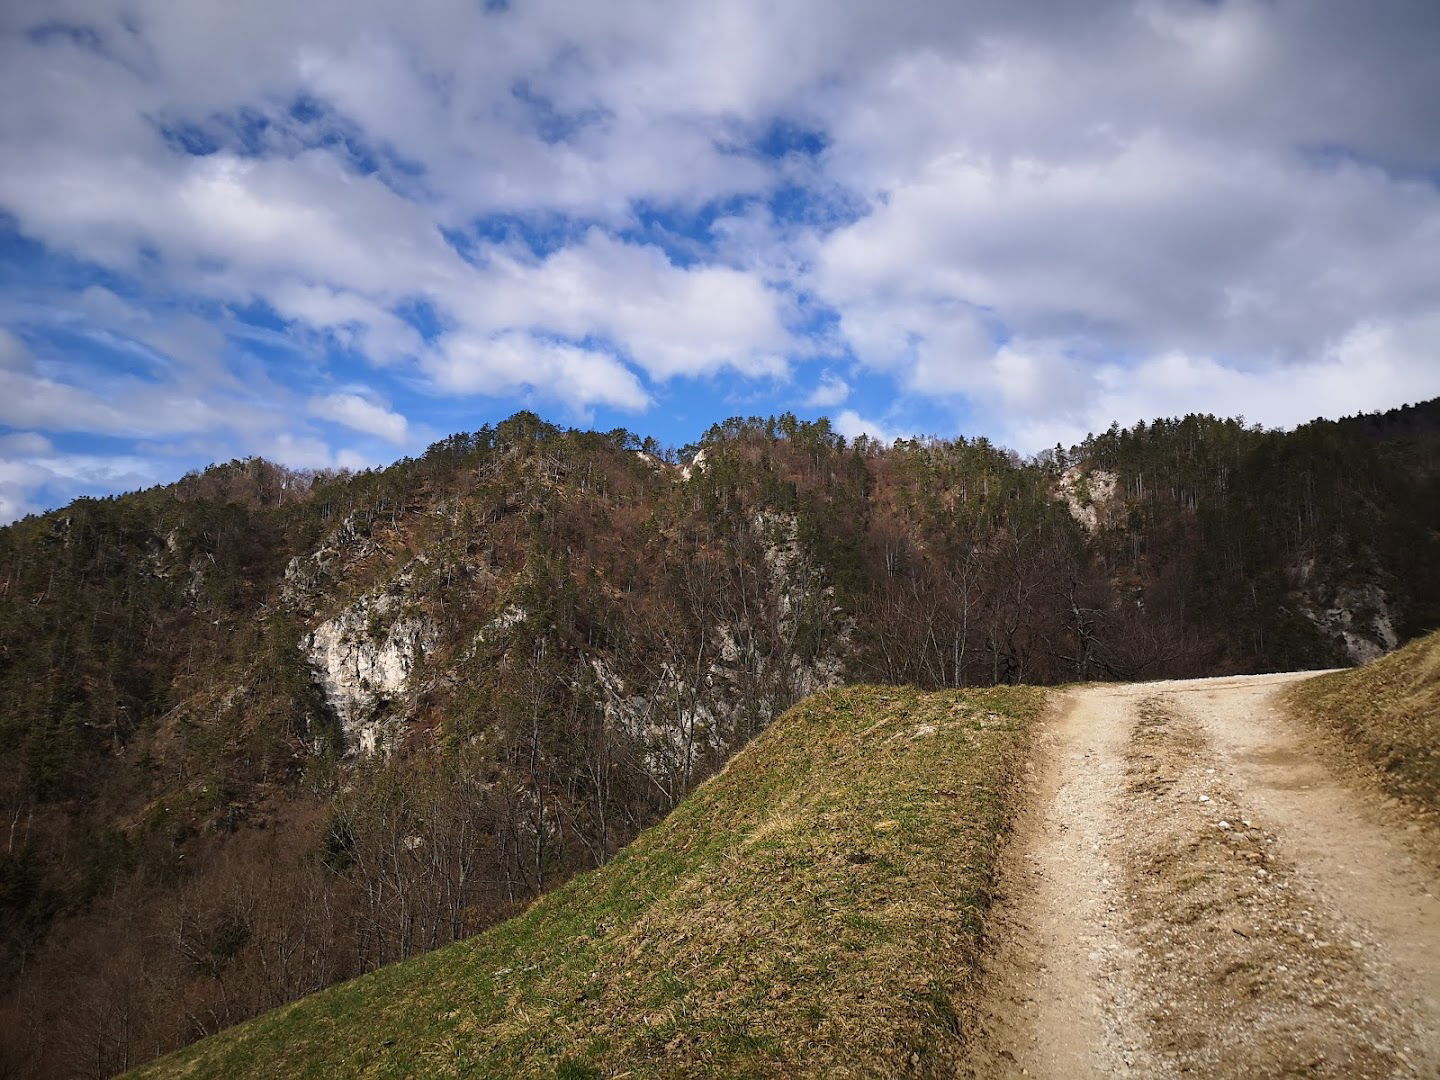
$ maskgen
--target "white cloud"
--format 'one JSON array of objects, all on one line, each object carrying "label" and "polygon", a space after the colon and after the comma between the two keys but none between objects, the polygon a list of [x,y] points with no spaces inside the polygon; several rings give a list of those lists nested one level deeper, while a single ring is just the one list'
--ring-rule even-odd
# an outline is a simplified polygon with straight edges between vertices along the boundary
[{"label": "white cloud", "polygon": [[1138,420],[1196,412],[1244,418],[1271,427],[1291,427],[1324,416],[1333,417],[1381,410],[1440,396],[1440,367],[1425,356],[1427,345],[1440,330],[1440,316],[1405,326],[1364,324],[1330,345],[1313,361],[1243,369],[1210,356],[1175,352],[1162,353],[1132,364],[1103,363],[1089,367],[1048,353],[1056,368],[1044,372],[1043,379],[1063,389],[1038,408],[1021,399],[1014,408],[997,410],[996,434],[1022,449],[1032,450],[1060,443],[1069,446],[1116,420],[1128,424]]},{"label": "white cloud", "polygon": [[773,376],[787,372],[786,350],[792,343],[781,319],[781,301],[757,275],[723,266],[677,267],[658,247],[623,242],[593,229],[581,241],[542,260],[524,258],[498,249],[489,251],[486,272],[473,291],[454,296],[451,305],[467,325],[491,332],[520,328],[578,339],[593,335],[611,340],[656,379],[715,374],[728,369],[747,376]]},{"label": "white cloud", "polygon": [[816,282],[844,310],[876,311],[889,338],[925,337],[967,304],[1024,335],[1093,338],[1119,349],[1215,348],[1305,355],[1359,321],[1380,314],[1409,315],[1430,305],[1415,283],[1440,280],[1440,191],[1429,185],[1395,182],[1373,168],[1346,165],[1317,174],[1303,166],[1261,158],[1238,158],[1224,147],[1176,146],[1165,140],[1144,139],[1080,163],[1000,163],[981,158],[945,157],[891,192],[886,206],[828,239]]},{"label": "white cloud", "polygon": [[0,372],[27,372],[33,370],[33,359],[22,341],[7,329],[0,327]]},{"label": "white cloud", "polygon": [[107,494],[154,485],[162,475],[151,460],[131,455],[106,456],[90,454],[56,454],[51,446],[37,453],[20,446],[0,446],[0,525],[45,508],[34,499],[40,491],[49,494],[47,501],[72,499],[81,494]]},{"label": "white cloud", "polygon": [[301,469],[325,469],[339,467],[339,458],[326,441],[313,435],[282,432],[261,443],[259,447],[262,454],[269,459],[292,468]]},{"label": "white cloud", "polygon": [[266,290],[266,298],[281,316],[331,333],[342,346],[361,352],[378,365],[396,364],[418,356],[426,349],[421,335],[410,325],[385,307],[383,303],[356,292],[287,279]]},{"label": "white cloud", "polygon": [[[1043,11],[1001,0],[709,5],[537,0],[489,12],[468,0],[440,0],[412,11],[366,2],[15,0],[0,16],[0,214],[45,251],[103,269],[105,286],[72,287],[39,273],[0,299],[0,354],[0,423],[35,432],[145,439],[157,455],[200,446],[322,464],[361,459],[316,437],[314,416],[400,446],[427,422],[385,406],[403,389],[558,403],[582,417],[598,407],[638,411],[685,394],[730,400],[784,386],[860,429],[917,399],[984,420],[1025,450],[1112,420],[1203,408],[1279,423],[1437,394],[1434,321],[1440,311],[1440,142],[1434,134],[1440,28],[1430,0],[1392,0],[1380,15],[1365,5],[1154,0],[1064,0]],[[754,140],[818,132],[820,153],[754,154]],[[846,368],[885,376],[891,396],[820,369],[840,356]]]},{"label": "white cloud", "polygon": [[32,494],[43,485],[48,473],[32,464],[13,461],[0,458],[0,525],[7,524],[39,509],[31,500]]},{"label": "white cloud", "polygon": [[597,402],[628,410],[644,409],[651,399],[632,371],[607,354],[561,342],[537,339],[522,333],[503,333],[489,337],[471,333],[449,335],[442,350],[427,361],[431,376],[439,388],[461,393],[479,393],[493,396],[532,393],[541,398],[561,402],[579,414]]},{"label": "white cloud", "polygon": [[353,471],[359,471],[385,464],[385,462],[379,461],[356,450],[350,449],[340,449],[335,456],[335,468]]},{"label": "white cloud", "polygon": [[409,432],[406,417],[355,393],[334,393],[310,399],[308,409],[311,414],[363,433],[373,435],[396,444],[403,444]]},{"label": "white cloud", "polygon": [[826,370],[821,374],[818,384],[806,399],[805,403],[808,407],[820,409],[830,408],[843,403],[850,396],[850,387],[846,380]]},{"label": "white cloud", "polygon": [[[135,435],[154,434],[153,421],[105,401],[86,391],[40,376],[0,369],[0,422],[14,427],[36,427],[54,431],[84,431]],[[194,430],[182,412],[155,418],[171,430],[174,420],[179,419],[183,430]]]},{"label": "white cloud", "polygon": [[42,435],[32,432],[14,432],[0,435],[0,457],[49,457],[55,454],[53,443]]}]

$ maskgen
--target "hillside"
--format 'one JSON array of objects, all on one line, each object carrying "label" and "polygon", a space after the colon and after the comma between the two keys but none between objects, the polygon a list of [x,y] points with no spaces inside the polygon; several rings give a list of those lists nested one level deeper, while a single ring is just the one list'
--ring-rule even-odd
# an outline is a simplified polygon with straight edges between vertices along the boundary
[{"label": "hillside", "polygon": [[1382,771],[1384,783],[1394,793],[1432,811],[1440,811],[1440,632],[1434,632],[1364,667],[1321,676],[1297,686],[1291,694],[1292,704],[1319,724],[1335,729]]},{"label": "hillside", "polygon": [[930,693],[860,686],[813,697],[778,720],[716,776],[602,869],[580,876],[535,904],[524,915],[468,941],[381,970],[210,1038],[138,1074],[152,1077],[492,1075],[586,1077],[637,1071],[647,1074],[931,1075],[955,1068],[972,1017],[980,931],[1028,726],[1043,707],[1044,694],[1028,689]]},{"label": "hillside", "polygon": [[925,689],[1139,679],[1326,667],[1367,659],[1440,624],[1440,411],[1432,404],[1278,433],[1202,415],[1114,429],[1026,460],[981,438],[853,441],[793,416],[727,420],[679,451],[627,432],[566,431],[529,413],[436,443],[422,456],[361,474],[293,472],[260,460],[230,462],[144,492],[77,503],[0,529],[0,731],[12,752],[0,760],[0,1073],[107,1076],[312,992],[486,930],[581,872],[603,867],[799,699],[847,683],[909,684]]}]

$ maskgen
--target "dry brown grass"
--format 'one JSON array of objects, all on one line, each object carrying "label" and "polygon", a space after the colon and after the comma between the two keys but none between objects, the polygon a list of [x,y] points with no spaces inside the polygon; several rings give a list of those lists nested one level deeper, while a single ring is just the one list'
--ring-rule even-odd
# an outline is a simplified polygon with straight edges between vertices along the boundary
[{"label": "dry brown grass", "polygon": [[1290,702],[1306,715],[1338,731],[1382,770],[1384,783],[1391,792],[1432,811],[1440,811],[1440,630],[1417,640],[1398,651],[1361,668],[1324,675],[1296,684],[1289,694]]},{"label": "dry brown grass", "polygon": [[581,876],[509,922],[472,939],[302,1000],[175,1054],[143,1072],[153,1076],[376,1076],[827,1075],[952,1075],[964,1048],[973,1002],[981,929],[1029,721],[1043,709],[1044,692],[1023,688],[951,693],[860,686],[817,696],[785,715],[660,825],[644,834],[604,870]]}]

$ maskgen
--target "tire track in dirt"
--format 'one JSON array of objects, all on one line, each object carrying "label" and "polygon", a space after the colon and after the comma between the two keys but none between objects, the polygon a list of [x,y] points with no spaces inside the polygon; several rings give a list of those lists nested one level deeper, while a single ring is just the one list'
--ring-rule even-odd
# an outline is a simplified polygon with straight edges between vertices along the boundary
[{"label": "tire track in dirt", "polygon": [[1021,815],[1002,878],[985,998],[969,1073],[981,1077],[1181,1076],[1440,1076],[1440,895],[1434,867],[1408,853],[1372,792],[1348,785],[1306,748],[1313,738],[1274,706],[1276,688],[1300,676],[1268,676],[1078,689],[1038,741],[1029,808]]},{"label": "tire track in dirt", "polygon": [[987,998],[979,1021],[982,1033],[970,1063],[969,1074],[980,1078],[1022,1076],[1081,1078],[1149,1070],[1150,1062],[1131,1017],[1137,1010],[1135,987],[1128,974],[1137,959],[1123,936],[1124,917],[1114,841],[1124,780],[1124,753],[1131,733],[1128,718],[1107,699],[1084,693],[1072,695],[1051,724],[1037,734],[1030,779],[1029,805],[1020,816],[999,885],[1002,899],[992,914],[996,946],[986,963]]}]

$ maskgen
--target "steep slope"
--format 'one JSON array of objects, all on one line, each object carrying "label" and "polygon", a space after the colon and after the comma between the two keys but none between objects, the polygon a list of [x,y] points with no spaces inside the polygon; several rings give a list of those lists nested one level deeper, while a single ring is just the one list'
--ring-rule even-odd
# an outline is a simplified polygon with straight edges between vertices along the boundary
[{"label": "steep slope", "polygon": [[139,1073],[153,1077],[490,1075],[582,1077],[636,1071],[671,1074],[931,1075],[955,1067],[969,1024],[980,928],[1028,726],[1044,705],[1042,692],[1024,688],[931,693],[861,686],[812,698],[785,715],[667,818],[601,869],[574,879],[517,918],[475,938],[336,987],[193,1046]]},{"label": "steep slope", "polygon": [[1361,668],[1324,675],[1296,686],[1290,696],[1292,705],[1319,724],[1334,729],[1382,770],[1385,784],[1393,793],[1440,812],[1440,632],[1435,632]]}]

